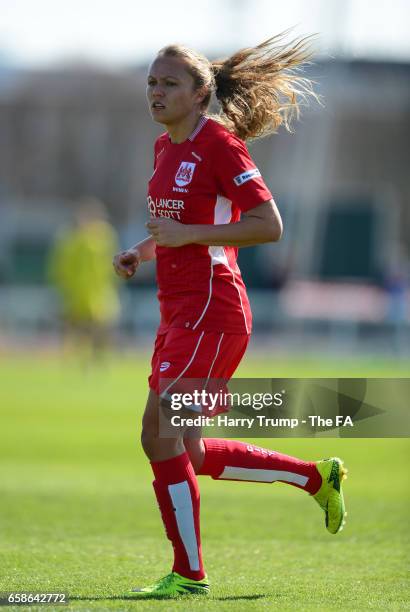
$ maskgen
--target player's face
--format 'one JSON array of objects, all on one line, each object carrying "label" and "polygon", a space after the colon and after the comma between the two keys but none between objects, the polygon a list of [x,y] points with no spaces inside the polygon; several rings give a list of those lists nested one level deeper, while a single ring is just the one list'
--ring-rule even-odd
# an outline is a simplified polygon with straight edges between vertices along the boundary
[{"label": "player's face", "polygon": [[177,124],[199,108],[199,103],[203,96],[198,91],[194,91],[194,79],[187,71],[184,62],[176,58],[161,57],[156,59],[149,68],[147,84],[147,96],[149,107],[152,117],[156,122],[166,125],[173,125]]}]

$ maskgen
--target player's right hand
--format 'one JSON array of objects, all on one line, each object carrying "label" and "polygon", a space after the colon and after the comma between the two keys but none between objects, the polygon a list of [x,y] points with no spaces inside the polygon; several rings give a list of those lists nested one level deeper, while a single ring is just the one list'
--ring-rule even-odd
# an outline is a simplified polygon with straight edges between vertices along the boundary
[{"label": "player's right hand", "polygon": [[140,258],[138,252],[132,249],[128,249],[130,250],[123,251],[115,255],[113,259],[113,266],[117,274],[121,277],[125,279],[131,278],[135,273],[140,263]]}]

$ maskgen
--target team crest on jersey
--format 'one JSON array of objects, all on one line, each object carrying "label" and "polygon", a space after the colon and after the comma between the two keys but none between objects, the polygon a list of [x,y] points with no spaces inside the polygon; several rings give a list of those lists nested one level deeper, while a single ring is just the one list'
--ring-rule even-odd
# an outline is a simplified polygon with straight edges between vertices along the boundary
[{"label": "team crest on jersey", "polygon": [[187,185],[191,182],[196,165],[196,163],[183,161],[180,165],[175,177],[175,182],[178,186],[182,187]]}]

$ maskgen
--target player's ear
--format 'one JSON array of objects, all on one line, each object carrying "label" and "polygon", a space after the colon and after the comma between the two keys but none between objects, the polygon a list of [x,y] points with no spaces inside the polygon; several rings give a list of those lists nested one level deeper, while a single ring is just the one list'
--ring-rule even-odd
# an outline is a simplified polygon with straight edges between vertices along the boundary
[{"label": "player's ear", "polygon": [[200,104],[205,98],[207,94],[207,88],[204,86],[200,88],[196,90],[195,89],[194,98],[194,102]]}]

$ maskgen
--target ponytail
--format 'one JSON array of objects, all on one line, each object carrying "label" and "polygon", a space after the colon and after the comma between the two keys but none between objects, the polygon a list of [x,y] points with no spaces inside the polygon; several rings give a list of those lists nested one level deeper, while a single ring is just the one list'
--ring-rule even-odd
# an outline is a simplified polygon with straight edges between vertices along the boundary
[{"label": "ponytail", "polygon": [[309,46],[312,36],[298,39],[287,44],[280,44],[288,32],[284,32],[263,42],[256,47],[243,49],[226,59],[212,62],[215,84],[215,94],[221,105],[219,121],[243,140],[260,138],[277,132],[282,124],[289,132],[293,132],[291,124],[294,118],[299,119],[301,105],[308,106],[309,96],[320,103],[320,98],[313,90],[313,81],[297,75],[303,65],[308,64],[313,54]]}]

